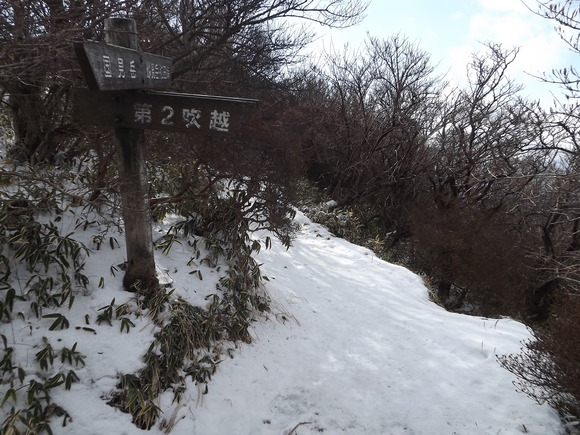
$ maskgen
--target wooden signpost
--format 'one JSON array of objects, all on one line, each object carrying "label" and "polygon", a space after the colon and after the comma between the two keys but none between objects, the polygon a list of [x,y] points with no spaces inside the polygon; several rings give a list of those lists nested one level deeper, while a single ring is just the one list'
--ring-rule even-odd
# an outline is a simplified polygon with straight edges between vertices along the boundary
[{"label": "wooden signpost", "polygon": [[139,129],[147,129],[171,132],[181,132],[206,136],[216,134],[230,133],[239,129],[250,110],[257,105],[257,100],[190,94],[149,91],[145,92],[123,91],[93,91],[85,89],[76,89],[73,96],[76,120],[80,123],[105,126]]},{"label": "wooden signpost", "polygon": [[75,44],[75,51],[89,89],[76,89],[73,98],[75,119],[80,123],[114,127],[117,138],[117,148],[119,160],[119,179],[122,201],[127,251],[127,268],[123,281],[124,289],[150,291],[158,288],[154,258],[145,156],[144,130],[149,129],[173,132],[183,132],[201,136],[226,135],[240,128],[244,119],[257,105],[257,100],[153,91],[150,89],[167,89],[171,83],[171,59],[138,51],[138,41],[135,20],[123,18],[105,19],[105,43],[86,42]]},{"label": "wooden signpost", "polygon": [[114,45],[94,42],[80,42],[74,44],[76,55],[88,85],[90,89],[97,90],[146,89],[167,89],[171,84],[171,77],[172,59]]}]

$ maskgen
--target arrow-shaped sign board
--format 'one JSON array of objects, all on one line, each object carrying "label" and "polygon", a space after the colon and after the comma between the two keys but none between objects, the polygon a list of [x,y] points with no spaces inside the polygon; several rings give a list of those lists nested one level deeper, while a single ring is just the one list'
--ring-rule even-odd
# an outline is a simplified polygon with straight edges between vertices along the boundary
[{"label": "arrow-shaped sign board", "polygon": [[259,100],[250,99],[152,91],[92,91],[84,89],[75,89],[73,100],[75,121],[85,124],[137,129],[146,129],[206,135],[219,134],[227,134],[240,128],[243,122],[257,105]]},{"label": "arrow-shaped sign board", "polygon": [[74,43],[76,54],[83,73],[90,89],[97,90],[155,89],[166,89],[171,85],[172,59],[104,43],[90,42]]}]

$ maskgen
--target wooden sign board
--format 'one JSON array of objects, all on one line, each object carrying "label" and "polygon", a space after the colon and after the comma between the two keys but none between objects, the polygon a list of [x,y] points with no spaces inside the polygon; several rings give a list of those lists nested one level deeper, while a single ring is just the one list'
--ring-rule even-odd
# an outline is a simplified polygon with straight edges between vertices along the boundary
[{"label": "wooden sign board", "polygon": [[175,93],[152,91],[92,91],[84,89],[75,89],[73,97],[74,113],[77,123],[136,129],[145,129],[205,135],[226,134],[239,129],[247,117],[257,106],[259,100],[204,95]]},{"label": "wooden sign board", "polygon": [[90,42],[74,43],[76,55],[86,80],[90,89],[97,90],[157,89],[166,89],[171,85],[172,59],[104,43]]}]

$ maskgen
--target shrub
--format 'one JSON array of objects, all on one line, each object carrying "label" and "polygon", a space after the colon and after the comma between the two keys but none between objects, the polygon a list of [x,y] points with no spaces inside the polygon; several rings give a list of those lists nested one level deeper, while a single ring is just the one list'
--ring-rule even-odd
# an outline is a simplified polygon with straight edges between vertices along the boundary
[{"label": "shrub", "polygon": [[[64,199],[62,194],[62,184],[52,182],[46,174],[21,169],[17,172],[0,171],[3,188],[0,198],[0,322],[11,322],[17,317],[31,323],[35,320],[43,327],[51,331],[70,328],[70,323],[65,314],[55,312],[60,307],[71,308],[77,295],[87,289],[90,280],[84,273],[85,259],[89,252],[84,245],[73,238],[73,233],[63,234],[59,226],[65,210],[71,211],[73,205]],[[0,424],[0,433],[51,433],[50,422],[56,417],[63,417],[62,425],[66,425],[70,418],[66,411],[52,401],[52,391],[57,388],[70,389],[72,384],[80,379],[73,370],[84,365],[84,357],[77,348],[77,342],[70,348],[56,348],[46,337],[36,345],[39,350],[32,359],[27,355],[23,356],[7,334],[0,334],[2,350],[0,360],[0,382],[3,392],[0,404],[6,417]],[[67,176],[60,176],[62,182]]]},{"label": "shrub", "polygon": [[[208,392],[208,384],[222,359],[236,341],[251,342],[249,327],[259,313],[269,310],[269,299],[262,287],[262,276],[258,265],[251,255],[271,243],[268,237],[263,242],[250,238],[251,229],[267,228],[275,231],[284,243],[289,244],[292,231],[290,219],[274,198],[268,195],[275,187],[245,179],[206,183],[206,179],[198,173],[199,179],[190,179],[184,198],[158,203],[158,217],[169,212],[181,214],[183,219],[175,223],[157,243],[157,247],[167,254],[175,243],[191,248],[192,260],[218,269],[225,262],[227,268],[217,286],[216,293],[207,297],[208,305],[204,308],[193,306],[183,299],[171,297],[172,292],[162,288],[146,294],[137,294],[140,303],[160,329],[144,357],[144,367],[135,374],[123,374],[109,404],[131,414],[136,425],[143,429],[151,429],[162,412],[157,405],[159,396],[167,390],[173,393],[175,403],[179,403],[186,388],[189,377],[203,395]],[[176,178],[171,169],[166,172],[157,172],[155,187],[160,191],[173,189]],[[169,429],[172,423],[165,420],[160,422],[160,428]],[[202,279],[201,272],[197,271],[197,278]],[[202,255],[202,243],[206,254]]]},{"label": "shrub", "polygon": [[521,353],[498,357],[500,364],[518,377],[516,384],[519,390],[523,392],[540,403],[546,402],[559,411],[564,418],[574,424],[578,425],[580,421],[580,351],[580,294],[566,294],[556,298],[551,316],[544,328],[533,331],[534,339],[525,342]]}]

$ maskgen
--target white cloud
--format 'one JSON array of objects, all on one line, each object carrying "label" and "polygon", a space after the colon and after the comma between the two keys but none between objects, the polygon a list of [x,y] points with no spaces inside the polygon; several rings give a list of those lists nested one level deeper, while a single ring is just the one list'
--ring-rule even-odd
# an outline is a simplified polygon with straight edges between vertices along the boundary
[{"label": "white cloud", "polygon": [[453,47],[450,51],[450,55],[453,65],[450,74],[450,79],[465,79],[465,69],[471,58],[472,53],[485,49],[480,43],[487,42],[501,43],[507,50],[518,46],[519,53],[517,58],[508,71],[515,80],[525,85],[530,94],[534,94],[535,90],[530,88],[539,87],[537,79],[529,75],[539,76],[543,73],[570,63],[569,52],[554,30],[552,23],[535,15],[519,0],[478,0],[479,11],[469,17],[469,29],[463,44]]},{"label": "white cloud", "polygon": [[532,34],[529,23],[521,15],[514,13],[496,14],[485,13],[474,16],[471,22],[469,39],[484,41],[489,41],[500,42],[509,46],[518,46],[523,45]]},{"label": "white cloud", "polygon": [[[536,84],[536,79],[528,75],[537,75],[578,62],[578,56],[573,57],[553,29],[553,23],[534,14],[519,0],[442,0],[437,2],[422,0],[415,2],[396,2],[392,0],[372,0],[367,19],[360,25],[351,29],[329,32],[325,39],[327,46],[331,34],[336,48],[348,42],[353,46],[358,46],[365,38],[367,28],[371,35],[386,38],[396,33],[400,33],[419,43],[420,47],[430,53],[432,61],[439,64],[438,72],[447,74],[448,80],[464,86],[466,79],[466,69],[474,52],[480,52],[485,49],[482,43],[487,42],[501,43],[507,49],[519,46],[520,50],[518,57],[508,72],[517,81],[531,87]],[[535,0],[524,0],[531,6]],[[529,94],[535,94],[535,90],[530,89]]]},{"label": "white cloud", "polygon": [[478,2],[483,9],[493,11],[498,11],[507,12],[511,11],[520,12],[524,12],[528,10],[521,0],[478,0]]},{"label": "white cloud", "polygon": [[462,20],[464,17],[464,13],[459,11],[453,12],[451,16],[453,20],[458,21]]}]

